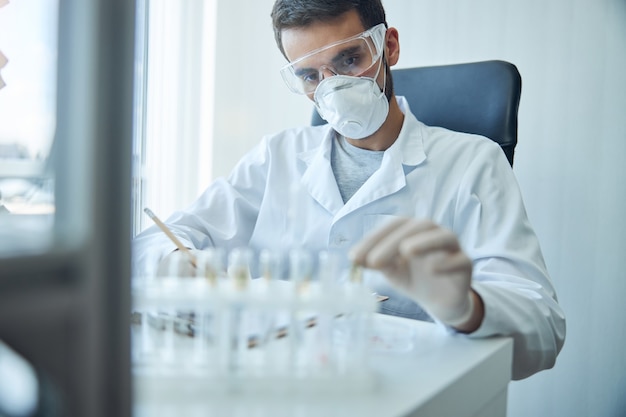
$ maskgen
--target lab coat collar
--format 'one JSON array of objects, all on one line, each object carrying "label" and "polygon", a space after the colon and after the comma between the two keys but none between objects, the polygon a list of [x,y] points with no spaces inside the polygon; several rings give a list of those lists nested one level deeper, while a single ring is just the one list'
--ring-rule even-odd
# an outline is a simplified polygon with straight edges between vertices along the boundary
[{"label": "lab coat collar", "polygon": [[345,205],[338,189],[331,165],[332,142],[335,138],[335,133],[329,125],[326,130],[324,139],[319,147],[300,153],[297,157],[307,165],[307,169],[303,175],[302,182],[312,197],[327,210],[339,217],[357,209],[371,202],[396,192],[406,185],[404,166],[417,166],[426,159],[423,143],[423,126],[410,111],[408,104],[403,97],[397,97],[398,103],[405,116],[399,136],[392,146],[386,150],[380,167],[363,185]]},{"label": "lab coat collar", "polygon": [[334,214],[344,206],[331,165],[331,161],[332,141],[335,140],[335,132],[330,126],[326,126],[324,139],[319,147],[298,154],[298,158],[306,164],[307,168],[303,175],[301,182],[304,187],[306,187],[310,195],[322,206],[328,211]]},{"label": "lab coat collar", "polygon": [[397,192],[406,186],[405,166],[413,167],[423,162],[426,158],[423,145],[422,130],[423,125],[413,116],[404,97],[398,97],[397,100],[401,110],[405,115],[402,127],[397,139],[385,152],[380,167],[361,187],[345,205],[337,216],[341,216],[356,210],[365,205]]},{"label": "lab coat collar", "polygon": [[397,96],[396,98],[401,111],[405,114],[404,122],[399,135],[397,139],[392,146],[388,149],[389,153],[398,153],[402,164],[409,166],[416,166],[420,164],[427,158],[424,150],[423,135],[423,124],[417,120],[410,110],[407,100],[402,96]]}]

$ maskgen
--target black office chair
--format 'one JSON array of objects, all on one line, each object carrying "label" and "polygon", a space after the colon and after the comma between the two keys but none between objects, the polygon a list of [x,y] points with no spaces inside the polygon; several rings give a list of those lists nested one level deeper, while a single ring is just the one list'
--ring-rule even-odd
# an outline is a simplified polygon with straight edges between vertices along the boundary
[{"label": "black office chair", "polygon": [[[444,127],[456,131],[483,135],[500,144],[511,166],[513,165],[514,150],[517,143],[517,117],[521,91],[521,77],[515,65],[506,61],[489,61],[392,70],[395,94],[406,97],[412,111],[419,120],[428,125]],[[313,110],[312,125],[320,125],[326,122]]]}]

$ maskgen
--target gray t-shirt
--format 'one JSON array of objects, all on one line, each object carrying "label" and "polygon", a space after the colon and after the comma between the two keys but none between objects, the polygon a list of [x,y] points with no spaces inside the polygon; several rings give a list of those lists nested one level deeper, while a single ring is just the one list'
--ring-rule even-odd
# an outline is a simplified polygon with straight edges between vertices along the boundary
[{"label": "gray t-shirt", "polygon": [[373,173],[380,167],[384,151],[374,151],[359,148],[348,143],[342,135],[337,134],[337,138],[333,143],[331,158],[331,165],[341,195],[344,203],[348,201]]}]

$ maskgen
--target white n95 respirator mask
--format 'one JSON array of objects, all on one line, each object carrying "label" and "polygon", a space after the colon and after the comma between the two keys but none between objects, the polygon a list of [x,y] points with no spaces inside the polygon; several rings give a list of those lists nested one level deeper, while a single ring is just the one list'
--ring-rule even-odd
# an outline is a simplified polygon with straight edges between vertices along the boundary
[{"label": "white n95 respirator mask", "polygon": [[320,116],[340,134],[351,139],[362,139],[371,135],[379,129],[386,119],[389,111],[389,103],[385,94],[373,78],[338,75],[333,75],[320,82],[315,91],[314,96],[315,105]]}]

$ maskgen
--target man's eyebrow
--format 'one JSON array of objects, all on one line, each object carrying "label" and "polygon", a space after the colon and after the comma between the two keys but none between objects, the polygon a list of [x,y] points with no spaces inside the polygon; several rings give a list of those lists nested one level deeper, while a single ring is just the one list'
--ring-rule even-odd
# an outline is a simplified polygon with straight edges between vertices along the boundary
[{"label": "man's eyebrow", "polygon": [[311,74],[309,73],[314,72],[318,71],[313,68],[309,67],[303,67],[301,68],[294,68],[294,74],[299,77],[306,74]]},{"label": "man's eyebrow", "polygon": [[[346,55],[350,55],[358,52],[364,48],[360,45],[355,45],[353,46],[347,47],[338,52],[331,60],[331,64],[335,64],[341,61]],[[294,68],[294,73],[296,76],[300,76],[304,74],[308,74],[312,72],[317,72],[318,70],[314,68],[310,67],[303,67],[299,68]]]}]

